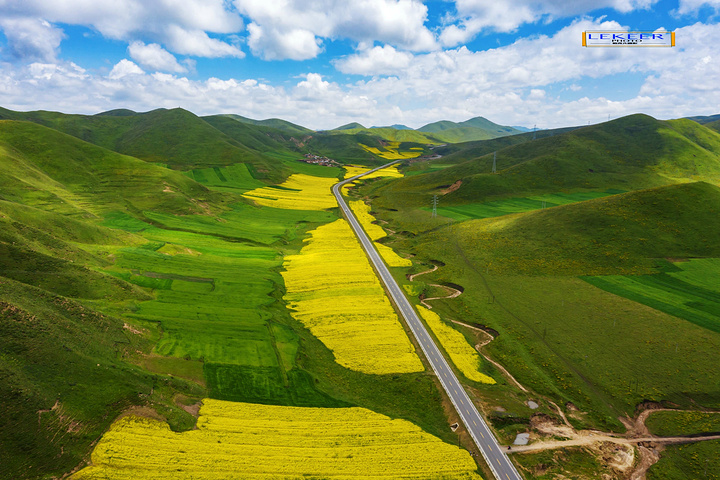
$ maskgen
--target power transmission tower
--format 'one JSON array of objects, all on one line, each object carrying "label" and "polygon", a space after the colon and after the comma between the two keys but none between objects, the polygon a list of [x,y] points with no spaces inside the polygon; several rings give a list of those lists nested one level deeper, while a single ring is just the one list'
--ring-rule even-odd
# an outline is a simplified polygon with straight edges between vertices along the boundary
[{"label": "power transmission tower", "polygon": [[438,199],[437,195],[434,195],[433,198],[433,207],[432,214],[431,218],[436,218],[437,216],[437,209]]},{"label": "power transmission tower", "polygon": [[533,138],[531,139],[535,140],[536,138],[536,134],[537,126],[535,123],[533,130]]},{"label": "power transmission tower", "polygon": [[495,174],[496,172],[496,156],[497,152],[494,152],[493,156],[492,173]]}]

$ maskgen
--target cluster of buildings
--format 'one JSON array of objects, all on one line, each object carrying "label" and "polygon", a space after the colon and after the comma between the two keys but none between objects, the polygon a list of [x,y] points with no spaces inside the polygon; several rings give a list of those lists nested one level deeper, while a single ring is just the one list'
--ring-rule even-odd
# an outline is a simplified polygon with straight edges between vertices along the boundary
[{"label": "cluster of buildings", "polygon": [[304,158],[297,160],[302,162],[324,166],[341,166],[343,165],[334,160],[327,157],[317,155],[308,153],[305,153]]}]

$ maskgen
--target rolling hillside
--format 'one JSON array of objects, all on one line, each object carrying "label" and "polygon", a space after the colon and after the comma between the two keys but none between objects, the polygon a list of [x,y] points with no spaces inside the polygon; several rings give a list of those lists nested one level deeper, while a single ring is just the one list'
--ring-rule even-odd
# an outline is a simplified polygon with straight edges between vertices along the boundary
[{"label": "rolling hillside", "polygon": [[313,133],[313,130],[307,128],[281,119],[274,118],[263,120],[255,120],[235,114],[226,114],[224,115],[216,115],[230,118],[241,123],[249,124],[258,126],[271,128],[282,132],[286,134],[300,136],[308,135]]},{"label": "rolling hillside", "polygon": [[494,123],[482,117],[476,117],[466,121],[457,123],[449,121],[441,121],[428,124],[416,130],[418,131],[429,134],[445,143],[456,143],[477,140],[483,140],[522,133],[512,127],[502,126]]},{"label": "rolling hillside", "polygon": [[162,163],[173,169],[186,169],[231,165],[237,163],[246,163],[251,167],[256,178],[281,182],[283,173],[274,160],[230,137],[195,115],[182,109],[160,110],[137,114],[127,110],[122,110],[92,116],[63,114],[54,112],[15,112],[0,108],[0,119],[25,120],[46,126],[96,145],[150,162]]},{"label": "rolling hillside", "polygon": [[[645,115],[633,115],[606,123],[577,129],[549,137],[509,146],[497,151],[497,174],[491,174],[493,157],[488,147],[479,146],[477,153],[489,153],[449,167],[405,178],[390,185],[382,192],[386,198],[378,199],[378,205],[427,205],[432,194],[441,194],[441,204],[453,205],[535,193],[617,189],[625,191],[683,182],[703,180],[716,184],[720,181],[720,134],[689,120],[659,121]],[[417,194],[408,198],[408,193]]]}]

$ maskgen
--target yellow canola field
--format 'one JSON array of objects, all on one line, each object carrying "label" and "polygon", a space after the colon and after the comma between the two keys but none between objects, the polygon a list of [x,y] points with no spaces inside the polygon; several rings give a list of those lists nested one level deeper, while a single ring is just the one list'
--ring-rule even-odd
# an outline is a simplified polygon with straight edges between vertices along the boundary
[{"label": "yellow canola field", "polygon": [[338,181],[334,178],[326,178],[300,174],[293,174],[283,183],[277,187],[264,187],[243,193],[243,196],[254,201],[259,205],[285,209],[302,210],[323,210],[336,207],[337,203],[331,191],[331,187]]},{"label": "yellow canola field", "polygon": [[390,160],[406,159],[415,158],[421,155],[421,151],[411,149],[411,151],[399,152],[399,148],[400,142],[388,142],[383,151],[375,147],[367,146],[363,144],[359,144],[363,149],[380,157]]},{"label": "yellow canola field", "polygon": [[364,373],[383,374],[421,372],[424,368],[360,245],[347,222],[341,219],[311,231],[311,238],[305,240],[306,244],[297,255],[285,256],[283,275],[287,293],[284,298],[293,312],[293,317],[302,323],[333,352],[337,362],[347,368]]},{"label": "yellow canola field", "polygon": [[452,361],[465,377],[476,382],[488,384],[495,384],[496,382],[493,378],[479,372],[482,361],[477,351],[470,345],[462,334],[448,325],[442,322],[439,316],[434,312],[422,306],[417,306],[418,311],[433,332]]},{"label": "yellow canola field", "polygon": [[350,208],[355,214],[363,228],[368,235],[374,242],[376,248],[388,266],[395,267],[407,267],[412,266],[412,261],[401,257],[388,246],[375,242],[375,241],[388,235],[379,225],[372,223],[375,219],[370,213],[370,206],[366,204],[361,200],[349,202]]},{"label": "yellow canola field", "polygon": [[131,416],[118,420],[102,438],[92,453],[92,465],[71,476],[71,480],[179,480],[192,479],[215,480],[271,480],[313,478],[340,480],[359,479],[416,479],[483,480],[476,472],[477,466],[467,451],[445,443],[406,420],[395,420],[362,408],[307,408],[260,405],[205,399],[195,430],[179,433],[171,431],[166,423],[151,419]]},{"label": "yellow canola field", "polygon": [[[393,165],[361,177],[362,180],[382,177],[401,178],[405,175],[398,171],[396,166]],[[346,179],[361,174],[373,168],[371,167],[343,166],[346,172],[343,178]]]}]

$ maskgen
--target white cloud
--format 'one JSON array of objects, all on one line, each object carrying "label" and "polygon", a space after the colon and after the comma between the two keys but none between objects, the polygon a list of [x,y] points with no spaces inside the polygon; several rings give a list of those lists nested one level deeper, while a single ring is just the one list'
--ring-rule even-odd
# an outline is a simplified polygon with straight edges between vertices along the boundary
[{"label": "white cloud", "polygon": [[147,45],[140,41],[136,41],[129,44],[128,51],[132,59],[145,67],[150,69],[180,73],[188,70],[178,63],[176,58],[157,44],[151,44]]},{"label": "white cloud", "polygon": [[[203,56],[242,56],[238,48],[220,40],[209,38],[205,32],[228,34],[242,31],[243,21],[237,13],[227,9],[224,0],[30,0],[0,0],[0,18],[41,18],[49,22],[88,26],[108,38],[131,41],[139,38],[151,38],[163,44],[175,53]],[[189,37],[184,40],[178,35]]]},{"label": "white cloud", "polygon": [[716,11],[720,10],[720,0],[680,0],[678,9],[677,13],[681,15],[695,14],[703,7],[709,7],[715,9]]},{"label": "white cloud", "polygon": [[334,62],[335,67],[343,73],[365,75],[389,75],[406,69],[410,64],[413,59],[413,55],[406,52],[400,52],[388,44],[382,47],[378,46],[338,60]]},{"label": "white cloud", "polygon": [[522,24],[535,22],[545,19],[569,17],[584,14],[602,8],[612,8],[620,12],[626,13],[637,9],[647,9],[659,0],[577,0],[570,2],[563,0],[455,0],[457,23],[450,24],[441,32],[440,40],[443,45],[451,47],[467,42],[480,32],[487,29],[503,32],[512,32]]},{"label": "white cloud", "polygon": [[246,55],[237,47],[208,36],[203,30],[186,30],[179,26],[175,25],[169,25],[166,30],[166,40],[168,48],[177,53],[181,54],[213,58],[230,56],[240,58]]},{"label": "white cloud", "polygon": [[248,26],[249,35],[248,40],[248,44],[254,54],[267,60],[289,59],[296,60],[304,60],[316,57],[321,52],[320,42],[311,31],[303,29],[294,29],[287,31],[281,32],[272,27],[268,28],[263,27],[251,22]]},{"label": "white cloud", "polygon": [[[315,72],[306,74],[289,88],[275,86],[256,78],[192,80],[183,76],[164,73],[146,73],[131,60],[122,60],[106,75],[91,74],[71,64],[36,63],[29,66],[8,63],[0,65],[0,105],[20,110],[50,109],[68,112],[92,113],[122,107],[142,111],[162,107],[170,108],[180,106],[198,114],[237,113],[254,118],[281,117],[312,128],[331,128],[353,121],[371,125],[401,123],[416,127],[442,118],[457,121],[480,115],[506,125],[537,125],[541,128],[594,123],[632,113],[643,112],[659,118],[676,118],[681,116],[715,114],[720,103],[720,64],[715,46],[707,43],[706,39],[720,35],[720,25],[697,24],[677,29],[678,47],[670,49],[587,49],[579,46],[581,30],[620,29],[622,24],[582,19],[550,36],[521,39],[511,45],[481,52],[473,52],[464,47],[415,55],[409,65],[388,77],[374,77],[349,85],[340,85],[329,76]],[[608,87],[603,94],[592,94],[595,85],[620,79],[623,75],[643,76],[642,86],[636,95],[618,100]],[[571,101],[563,100],[563,87],[574,91],[582,87],[583,98]],[[587,85],[587,78],[600,79]]]},{"label": "white cloud", "polygon": [[140,67],[131,61],[124,59],[115,65],[111,71],[107,76],[111,79],[117,80],[129,75],[141,75],[145,73]]},{"label": "white cloud", "polygon": [[53,26],[48,22],[39,18],[32,18],[0,17],[0,25],[5,35],[11,55],[17,59],[24,60],[55,61],[59,47],[64,35],[62,30]]},{"label": "white cloud", "polygon": [[413,51],[427,51],[437,48],[434,36],[424,25],[427,18],[427,7],[419,0],[326,0],[314,2],[303,0],[233,0],[238,10],[251,19],[252,23],[248,28],[250,32],[250,44],[255,54],[270,59],[290,58],[295,59],[311,58],[320,52],[319,44],[324,39],[346,38],[361,43],[372,43],[377,41]]}]

